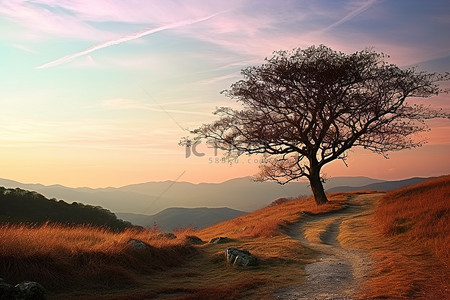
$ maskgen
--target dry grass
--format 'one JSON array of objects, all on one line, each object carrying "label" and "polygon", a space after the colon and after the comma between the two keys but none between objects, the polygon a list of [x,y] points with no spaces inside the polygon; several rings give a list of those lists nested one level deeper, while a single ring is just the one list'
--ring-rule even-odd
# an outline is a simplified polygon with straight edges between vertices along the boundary
[{"label": "dry grass", "polygon": [[[306,262],[310,262],[312,254],[310,250],[304,248],[296,241],[280,235],[270,239],[262,238],[253,238],[236,240],[225,244],[207,244],[198,248],[200,255],[194,257],[181,267],[159,274],[157,278],[152,277],[151,280],[143,280],[144,289],[151,292],[145,293],[146,297],[158,299],[167,294],[171,294],[174,290],[180,293],[176,299],[272,299],[273,291],[282,286],[301,284],[304,280],[303,266]],[[248,249],[253,254],[258,257],[259,265],[255,267],[242,268],[230,266],[226,263],[224,252],[227,247],[232,247]]]},{"label": "dry grass", "polygon": [[424,299],[446,299],[450,293],[450,263],[449,259],[450,241],[450,175],[385,194],[378,202],[373,214],[364,214],[360,216],[342,224],[339,239],[344,246],[349,247],[363,249],[369,252],[374,262],[373,272],[363,287],[364,291],[360,296],[364,298],[391,299],[419,298]]},{"label": "dry grass", "polygon": [[[25,280],[34,280],[43,284],[49,291],[49,299],[133,299],[175,297],[170,299],[271,299],[273,291],[282,286],[301,284],[304,280],[303,266],[314,259],[314,253],[283,233],[283,228],[286,224],[299,220],[304,212],[315,214],[336,210],[345,207],[344,203],[348,196],[344,194],[331,195],[329,204],[317,207],[312,198],[289,201],[265,208],[239,218],[218,224],[210,228],[198,231],[188,228],[179,230],[175,233],[178,238],[173,240],[162,237],[157,229],[147,230],[129,230],[122,233],[113,233],[104,229],[89,227],[74,227],[70,228],[47,224],[39,227],[15,226],[0,226],[0,276],[10,282],[15,283]],[[227,266],[223,251],[228,247],[246,248],[260,260],[259,266],[244,269]],[[227,236],[234,240],[228,244],[191,246],[186,245],[186,237],[191,235],[199,236],[206,241],[217,236]],[[153,247],[144,251],[134,250],[126,245],[130,238],[146,242]]]},{"label": "dry grass", "polygon": [[[303,212],[314,214],[328,212],[344,208],[349,194],[335,194],[330,196],[330,204],[318,207],[312,198],[300,199],[281,203],[275,206],[267,207],[241,217],[224,222],[196,232],[189,229],[183,233],[187,235],[195,235],[206,241],[214,237],[225,236],[233,239],[231,243],[213,245],[208,244],[198,247],[200,254],[187,262],[183,267],[174,269],[173,272],[166,272],[153,279],[145,281],[145,289],[153,291],[153,293],[142,294],[149,298],[173,293],[177,295],[176,299],[273,299],[273,292],[279,288],[285,286],[300,285],[305,281],[304,265],[315,260],[316,253],[309,249],[303,247],[298,241],[291,238],[284,233],[283,227],[289,223],[297,221],[301,218]],[[224,254],[226,247],[233,247],[247,249],[259,259],[259,266],[242,269],[227,265]],[[182,285],[183,289],[173,289]]]},{"label": "dry grass", "polygon": [[[317,206],[311,197],[280,203],[199,231],[190,228],[177,230],[177,239],[164,238],[157,229],[147,230],[130,230],[120,233],[114,233],[104,229],[91,227],[64,227],[46,224],[38,227],[4,225],[0,227],[0,276],[13,283],[25,280],[35,280],[43,284],[49,291],[49,299],[154,299],[168,297],[175,299],[271,299],[274,291],[283,286],[303,284],[304,278],[303,266],[315,258],[314,252],[301,246],[299,242],[284,234],[283,228],[290,223],[298,221],[304,214],[325,213],[342,209],[351,194],[336,193],[330,196],[330,204]],[[445,299],[449,292],[449,275],[450,224],[449,219],[450,175],[436,180],[388,193],[374,205],[373,214],[369,211],[342,224],[339,239],[343,246],[368,250],[375,263],[373,272],[365,284],[361,297],[394,299],[413,298]],[[246,248],[260,260],[260,266],[243,269],[227,266],[223,251],[228,247]],[[186,237],[191,235],[199,236],[205,241],[218,236],[226,236],[234,240],[227,244],[192,246],[186,245]],[[129,239],[137,239],[152,245],[150,249],[139,251],[126,246]]]},{"label": "dry grass", "polygon": [[316,214],[325,213],[338,210],[345,207],[345,202],[348,198],[350,194],[338,193],[329,195],[330,202],[318,207],[312,197],[304,198],[291,201],[283,202],[277,205],[267,207],[237,218],[223,222],[199,231],[198,236],[208,239],[218,236],[227,236],[231,238],[266,237],[271,237],[279,233],[280,228],[290,223],[298,221],[303,213]]},{"label": "dry grass", "polygon": [[380,200],[380,204],[375,213],[375,221],[378,225],[382,233],[387,236],[396,236],[400,235],[407,239],[413,244],[421,246],[429,251],[444,264],[450,270],[450,175],[429,181],[410,187],[401,189],[387,194]]},{"label": "dry grass", "polygon": [[[192,247],[186,247],[182,238],[171,240],[163,237],[155,230],[128,230],[121,233],[114,233],[101,228],[81,226],[77,227],[66,227],[46,224],[41,226],[31,227],[23,225],[4,225],[0,227],[0,276],[10,282],[15,283],[25,280],[34,280],[41,283],[50,290],[69,288],[74,286],[97,287],[104,287],[121,286],[136,283],[136,274],[145,274],[179,264],[183,261],[183,256],[194,251]],[[153,247],[140,251],[129,247],[127,243],[131,239],[138,239],[147,243]]]}]

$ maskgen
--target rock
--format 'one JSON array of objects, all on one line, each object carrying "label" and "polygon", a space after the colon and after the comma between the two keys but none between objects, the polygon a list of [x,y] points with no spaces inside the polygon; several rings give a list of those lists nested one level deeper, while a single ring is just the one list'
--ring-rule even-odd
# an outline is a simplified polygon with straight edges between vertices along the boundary
[{"label": "rock", "polygon": [[227,248],[225,252],[227,262],[233,265],[245,267],[250,266],[256,266],[258,263],[256,257],[252,256],[249,251],[245,249],[241,250],[234,248]]},{"label": "rock", "polygon": [[175,234],[171,233],[162,233],[157,236],[168,239],[175,239],[177,238]]},{"label": "rock", "polygon": [[193,245],[204,244],[205,242],[196,236],[186,236],[186,243],[189,244]]},{"label": "rock", "polygon": [[17,299],[30,300],[40,300],[45,299],[45,290],[43,286],[36,282],[29,281],[25,281],[21,283],[16,285],[15,288],[19,293],[20,297]]},{"label": "rock", "polygon": [[14,286],[4,281],[3,278],[0,278],[0,300],[40,300],[45,299],[45,291],[44,287],[40,284],[36,282],[28,281],[24,281],[21,283]]},{"label": "rock", "polygon": [[144,242],[136,239],[129,239],[127,243],[131,248],[138,250],[145,250],[150,249],[153,247]]},{"label": "rock", "polygon": [[230,238],[226,237],[216,237],[212,239],[209,242],[209,244],[218,244],[227,243],[233,241]]}]

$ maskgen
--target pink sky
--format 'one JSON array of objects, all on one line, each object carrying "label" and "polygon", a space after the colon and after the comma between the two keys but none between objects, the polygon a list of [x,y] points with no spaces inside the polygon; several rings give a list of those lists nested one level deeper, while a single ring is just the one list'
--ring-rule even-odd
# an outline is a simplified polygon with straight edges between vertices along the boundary
[{"label": "pink sky", "polygon": [[[209,1],[172,0],[162,1],[114,0],[85,1],[35,0],[26,1],[2,0],[0,7],[0,50],[2,61],[0,100],[0,177],[23,182],[97,187],[118,186],[139,182],[173,180],[177,179],[194,182],[218,182],[237,177],[254,175],[259,164],[243,162],[235,166],[209,163],[209,159],[215,159],[212,152],[205,151],[205,157],[185,159],[185,150],[178,145],[180,138],[187,135],[186,129],[193,129],[214,119],[212,113],[216,107],[236,105],[219,93],[241,78],[240,70],[248,66],[259,65],[275,51],[324,44],[336,50],[350,53],[370,47],[390,55],[389,62],[405,67],[416,65],[423,70],[439,72],[450,71],[450,8],[445,0],[427,1],[412,0],[386,1],[366,0],[325,1],[251,0]],[[392,153],[390,160],[361,150],[350,153],[348,169],[339,161],[323,168],[327,176],[366,176],[384,179],[397,179],[416,176],[432,176],[450,173],[448,154],[450,150],[450,119],[429,121],[431,132],[425,133],[430,142],[422,148]],[[448,94],[422,101],[450,112],[450,98]]]}]

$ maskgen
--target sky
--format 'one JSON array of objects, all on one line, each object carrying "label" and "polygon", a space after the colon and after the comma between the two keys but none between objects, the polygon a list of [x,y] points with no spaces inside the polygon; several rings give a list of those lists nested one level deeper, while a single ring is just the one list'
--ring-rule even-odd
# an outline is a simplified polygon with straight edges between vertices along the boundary
[{"label": "sky", "polygon": [[[140,182],[174,180],[194,182],[219,182],[238,177],[255,175],[260,161],[256,158],[243,157],[234,165],[222,163],[220,154],[202,144],[196,149],[203,157],[188,152],[177,143],[188,131],[216,119],[212,113],[216,107],[236,105],[220,92],[242,78],[240,72],[244,67],[261,65],[274,51],[323,44],[335,50],[351,53],[369,47],[389,55],[389,61],[401,67],[417,66],[422,70],[437,72],[450,71],[450,6],[446,0],[423,1],[409,0],[388,1],[378,0],[361,1],[349,0],[310,1],[294,0],[232,0],[222,1],[200,0],[149,1],[141,0],[29,0],[0,0],[0,177],[28,183],[59,184],[73,187],[84,186],[95,187],[118,186]],[[366,176],[382,179],[399,179],[417,176],[436,176],[450,173],[450,119],[428,121],[431,131],[424,134],[429,143],[420,148],[392,153],[389,159],[357,148],[349,153],[348,167],[338,160],[324,167],[325,176]],[[421,101],[450,112],[450,97],[446,94]]]}]

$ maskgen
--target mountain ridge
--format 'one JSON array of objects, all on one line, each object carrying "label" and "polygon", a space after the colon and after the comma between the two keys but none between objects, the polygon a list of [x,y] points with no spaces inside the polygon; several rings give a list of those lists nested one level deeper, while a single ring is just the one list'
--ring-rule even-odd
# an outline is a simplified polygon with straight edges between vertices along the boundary
[{"label": "mountain ridge", "polygon": [[155,225],[160,229],[164,231],[172,231],[177,228],[193,227],[197,229],[201,229],[215,224],[247,214],[247,212],[232,209],[225,207],[214,208],[202,207],[193,208],[175,207],[171,207],[152,215],[125,213],[116,213],[117,217],[121,219],[142,227],[149,228]]},{"label": "mountain ridge", "polygon": [[[184,207],[188,208],[205,207],[225,207],[242,211],[252,211],[264,207],[277,198],[297,197],[303,195],[311,195],[311,191],[307,182],[302,181],[290,183],[282,186],[272,182],[253,182],[249,176],[231,179],[220,183],[196,183],[169,181],[140,183],[127,185],[120,187],[94,188],[84,187],[71,188],[59,185],[26,184],[7,179],[0,179],[0,184],[9,187],[18,187],[30,190],[34,190],[50,198],[56,198],[71,202],[80,202],[86,204],[103,207],[115,213],[130,213],[152,215],[170,207]],[[361,186],[379,182],[383,182],[383,180],[360,176],[352,177],[336,177],[328,179],[324,187],[328,189],[338,186]]]},{"label": "mountain ridge", "polygon": [[328,189],[326,192],[330,193],[337,192],[350,192],[360,190],[388,191],[393,190],[407,186],[417,184],[424,181],[439,178],[437,177],[413,177],[407,179],[391,181],[386,181],[374,183],[362,186],[340,186]]}]

